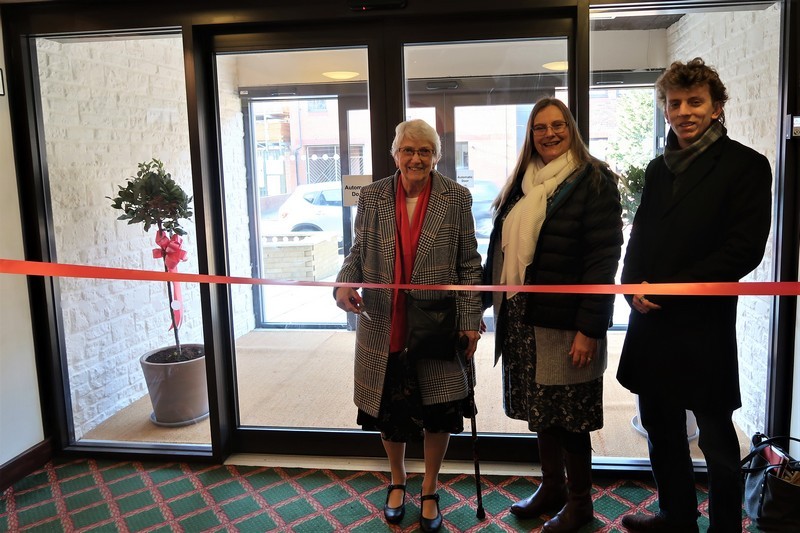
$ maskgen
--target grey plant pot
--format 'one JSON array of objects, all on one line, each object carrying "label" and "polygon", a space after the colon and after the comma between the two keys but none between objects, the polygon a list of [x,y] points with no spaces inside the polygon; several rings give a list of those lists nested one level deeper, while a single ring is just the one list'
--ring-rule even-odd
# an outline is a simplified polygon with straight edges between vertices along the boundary
[{"label": "grey plant pot", "polygon": [[[205,356],[187,361],[171,363],[153,363],[146,360],[153,354],[164,350],[163,347],[143,354],[140,360],[153,409],[150,419],[155,425],[176,427],[195,423],[206,418],[209,412],[205,364]],[[204,347],[199,344],[188,344],[181,347]]]}]

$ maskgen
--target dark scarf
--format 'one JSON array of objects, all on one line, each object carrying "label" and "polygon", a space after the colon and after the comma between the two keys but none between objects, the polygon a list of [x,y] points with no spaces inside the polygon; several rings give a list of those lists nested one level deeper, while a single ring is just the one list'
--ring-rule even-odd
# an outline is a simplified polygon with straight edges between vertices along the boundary
[{"label": "dark scarf", "polygon": [[679,146],[677,137],[672,129],[668,132],[666,145],[664,153],[664,160],[668,169],[676,176],[685,172],[692,163],[696,159],[718,140],[726,135],[727,131],[724,125],[715,119],[701,137],[687,147],[682,150]]},{"label": "dark scarf", "polygon": [[[406,192],[402,185],[402,179],[398,173],[395,211],[396,215],[396,241],[394,282],[398,284],[410,284],[418,244],[430,196],[432,176],[418,198],[413,220],[409,220],[406,202]],[[392,323],[390,343],[390,353],[402,351],[405,347],[407,332],[406,303],[405,292],[395,288],[393,296]]]}]

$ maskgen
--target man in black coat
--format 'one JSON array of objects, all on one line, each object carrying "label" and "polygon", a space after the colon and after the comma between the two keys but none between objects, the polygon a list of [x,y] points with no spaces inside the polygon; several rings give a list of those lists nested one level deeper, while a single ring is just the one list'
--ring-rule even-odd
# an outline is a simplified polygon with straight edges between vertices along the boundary
[{"label": "man in black coat", "polygon": [[771,169],[766,157],[727,137],[723,109],[728,94],[716,71],[697,57],[686,64],[675,61],[656,83],[656,91],[670,125],[665,153],[648,164],[641,204],[636,213],[622,271],[622,283],[642,283],[641,293],[626,297],[632,309],[617,376],[618,382],[639,396],[639,419],[647,431],[651,465],[658,490],[660,512],[655,515],[627,515],[621,522],[629,531],[698,531],[698,513],[692,462],[686,432],[686,410],[693,410],[699,430],[699,444],[707,463],[709,483],[709,519],[711,532],[741,532],[742,500],[739,445],[731,413],[741,406],[736,341],[736,296],[647,296],[646,283],[737,281],[757,267],[763,256],[771,222]]}]

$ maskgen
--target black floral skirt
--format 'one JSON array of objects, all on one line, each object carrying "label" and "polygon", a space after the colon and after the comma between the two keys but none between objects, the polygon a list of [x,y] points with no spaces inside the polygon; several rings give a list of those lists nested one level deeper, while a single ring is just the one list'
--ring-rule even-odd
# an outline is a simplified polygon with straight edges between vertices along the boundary
[{"label": "black floral skirt", "polygon": [[470,405],[468,399],[430,405],[423,405],[417,379],[417,364],[406,356],[405,352],[389,354],[379,414],[377,418],[358,409],[357,423],[366,431],[379,431],[382,439],[394,442],[423,441],[425,430],[432,433],[446,433],[457,434],[464,431],[463,419]]},{"label": "black floral skirt", "polygon": [[543,354],[537,354],[534,327],[526,324],[523,298],[513,298],[506,301],[502,309],[507,310],[506,323],[515,325],[508,328],[502,347],[503,395],[504,411],[509,418],[527,421],[530,432],[559,427],[571,432],[586,432],[603,428],[603,377],[588,382],[569,385],[540,385],[535,380],[537,359]]}]

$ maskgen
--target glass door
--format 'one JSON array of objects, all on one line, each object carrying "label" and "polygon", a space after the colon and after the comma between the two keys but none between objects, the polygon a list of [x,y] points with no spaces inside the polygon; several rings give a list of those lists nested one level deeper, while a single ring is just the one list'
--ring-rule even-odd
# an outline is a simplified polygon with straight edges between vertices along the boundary
[{"label": "glass door", "polygon": [[[687,61],[697,56],[716,68],[727,88],[729,99],[725,106],[727,135],[767,156],[774,169],[779,168],[780,106],[778,73],[781,44],[779,35],[772,29],[780,27],[783,5],[779,2],[756,2],[711,9],[706,6],[687,6],[680,10],[622,10],[599,5],[590,12],[591,77],[590,108],[590,149],[594,155],[607,161],[620,176],[625,239],[630,233],[630,226],[641,195],[646,164],[664,149],[667,126],[654,89],[655,79],[674,61]],[[737,326],[739,375],[743,406],[733,414],[743,457],[748,452],[750,436],[767,425],[767,408],[769,404],[770,332],[774,298],[768,296],[741,296],[738,302]],[[647,457],[646,433],[639,422],[636,398],[606,373],[605,425],[620,427],[617,457]],[[775,257],[770,243],[760,265],[742,281],[774,281]],[[699,465],[703,460],[693,416],[688,416],[687,430],[692,456]],[[621,331],[627,327],[630,306],[619,296],[615,305],[614,325]],[[609,371],[618,365],[619,347],[613,352],[609,347]],[[753,54],[747,40],[758,35],[759,53]],[[750,104],[760,101],[759,120],[753,120]],[[684,39],[688,33],[706,37],[694,40]],[[775,186],[775,205],[780,205],[779,188]],[[754,79],[770,80],[757,85],[750,83]],[[779,228],[780,221],[775,217],[772,228]]]},{"label": "glass door", "polygon": [[[333,49],[272,51],[256,53],[221,55],[217,60],[224,73],[251,73],[237,89],[241,107],[244,142],[223,140],[232,152],[243,150],[245,161],[245,192],[248,219],[255,252],[250,260],[254,276],[278,281],[313,282],[333,282],[343,259],[345,241],[351,242],[351,211],[342,202],[342,176],[364,173],[371,160],[369,135],[370,129],[367,99],[367,48]],[[253,291],[256,326],[270,328],[345,328],[347,318],[337,308],[312,304],[327,299],[330,290],[288,285],[259,285]]]},{"label": "glass door", "polygon": [[[425,24],[377,26],[367,44],[315,46],[313,35],[292,47],[267,35],[255,39],[270,44],[257,50],[218,52],[216,56],[228,252],[231,276],[252,274],[267,281],[254,289],[231,287],[231,296],[235,335],[234,365],[237,424],[242,451],[333,453],[332,446],[341,454],[382,455],[378,438],[359,429],[352,399],[352,371],[355,334],[346,314],[337,308],[326,282],[333,280],[350,245],[355,209],[342,201],[342,181],[349,175],[369,175],[376,181],[395,171],[389,147],[396,123],[409,118],[423,118],[437,129],[443,142],[439,171],[471,189],[482,254],[486,250],[491,223],[489,207],[507,176],[523,141],[528,114],[537,99],[547,94],[568,100],[571,22],[564,18],[492,25],[503,32],[487,32],[485,24],[463,23],[446,35]],[[493,341],[490,334],[483,342],[479,399],[486,426],[480,431],[498,435],[531,434],[502,415],[500,380],[489,360]],[[318,449],[320,432],[327,434],[325,451]],[[451,449],[458,456],[460,446],[457,438]],[[501,453],[506,458],[513,444]]]},{"label": "glass door", "polygon": [[[36,64],[37,109],[41,126],[41,157],[45,168],[48,217],[52,228],[50,253],[53,261],[89,266],[117,267],[164,272],[167,243],[157,235],[164,219],[148,215],[137,220],[112,207],[112,198],[135,182],[140,189],[142,174],[192,196],[192,174],[188,160],[189,142],[182,35],[154,30],[151,34],[141,33],[33,37],[32,49]],[[68,445],[157,450],[191,450],[202,455],[210,452],[211,439],[205,369],[203,318],[199,283],[157,283],[140,280],[53,278],[61,359]],[[180,240],[170,240],[168,231],[162,236],[180,251],[175,272],[198,272],[197,233],[194,216],[195,205],[189,198],[179,220]],[[166,354],[161,364],[152,364],[151,355]],[[125,204],[136,208],[136,200],[126,195]]]},{"label": "glass door", "polygon": [[[442,140],[442,157],[436,169],[469,188],[473,197],[473,212],[479,251],[485,261],[492,224],[491,205],[511,172],[525,137],[529,113],[539,98],[550,95],[568,102],[569,89],[567,76],[568,40],[565,35],[547,38],[431,43],[410,43],[404,45],[404,68],[407,91],[407,118],[420,118],[435,126]],[[480,341],[475,362],[480,383],[476,388],[476,401],[482,414],[480,428],[482,432],[501,434],[530,434],[525,422],[510,419],[503,413],[500,368],[494,366],[494,329],[492,309],[483,315],[488,329]]]},{"label": "glass door", "polygon": [[[339,351],[344,359],[352,349],[352,340],[346,332],[347,315],[335,306],[330,287],[317,283],[334,281],[342,263],[345,241],[351,242],[351,210],[342,203],[343,175],[364,174],[371,162],[368,99],[368,74],[367,47],[352,47],[272,50],[241,54],[221,54],[216,57],[221,123],[229,125],[222,137],[226,216],[231,271],[268,280],[267,284],[232,289],[232,306],[237,334],[235,353],[237,409],[241,426],[318,428],[307,402],[341,402],[343,413],[349,398],[346,379],[328,380],[328,387],[315,394],[291,394],[328,375],[336,375],[341,363],[336,356],[318,360],[327,340],[344,334]],[[347,423],[334,421],[335,427],[347,427]]]},{"label": "glass door", "polygon": [[[437,167],[439,171],[469,188],[473,196],[473,212],[480,253],[485,257],[492,225],[490,207],[512,169],[524,139],[528,114],[540,97],[553,96],[568,102],[567,58],[568,42],[565,36],[547,38],[405,45],[404,54],[408,106],[406,118],[420,118],[435,126],[442,139],[443,156]],[[447,77],[439,74],[443,57],[450,64]],[[491,331],[491,312],[486,315]]]}]

